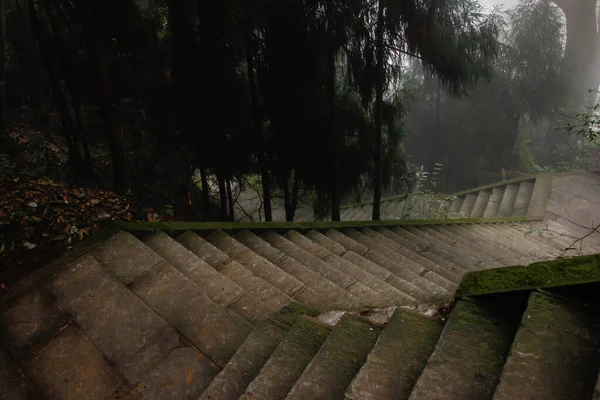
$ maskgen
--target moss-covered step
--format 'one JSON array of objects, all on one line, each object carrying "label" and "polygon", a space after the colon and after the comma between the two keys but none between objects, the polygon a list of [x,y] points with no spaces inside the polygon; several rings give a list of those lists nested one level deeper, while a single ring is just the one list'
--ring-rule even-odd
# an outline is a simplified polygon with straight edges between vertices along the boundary
[{"label": "moss-covered step", "polygon": [[249,383],[253,380],[296,321],[301,315],[315,316],[317,312],[296,303],[291,303],[258,325],[234,355],[225,367],[215,378],[201,396],[199,400],[231,400],[238,399],[244,392]]},{"label": "moss-covered step", "polygon": [[520,314],[519,310],[485,301],[460,300],[453,311],[435,349],[411,393],[409,400],[477,400],[490,398],[493,393],[519,323]]},{"label": "moss-covered step", "polygon": [[240,399],[246,400],[267,399],[271,400],[282,399],[286,396],[312,359],[317,353],[329,334],[331,328],[302,315],[296,322],[266,362],[258,374],[247,387]]},{"label": "moss-covered step", "polygon": [[358,373],[345,393],[346,399],[353,400],[407,399],[418,378],[432,353],[444,326],[441,321],[430,319],[416,313],[398,308],[395,312],[388,324],[380,335],[374,348],[369,355],[366,362]]},{"label": "moss-covered step", "polygon": [[372,324],[369,321],[346,313],[332,330],[329,336],[311,362],[292,388],[286,399],[291,400],[303,400],[308,399],[317,400],[342,399],[345,391],[352,379],[357,373],[375,344],[381,328]]},{"label": "moss-covered step", "polygon": [[493,399],[498,400],[527,399],[535,400],[550,399],[563,400],[590,399],[594,391],[600,365],[599,353],[600,349],[600,316],[597,312],[571,300],[561,299],[534,291],[530,296],[520,327],[515,337],[512,349],[505,365]]},{"label": "moss-covered step", "polygon": [[531,264],[527,266],[518,266],[467,273],[464,277],[456,292],[455,297],[460,298],[470,296],[477,296],[498,293],[514,292],[542,288],[549,288],[582,284],[600,282],[600,255],[591,255]]}]

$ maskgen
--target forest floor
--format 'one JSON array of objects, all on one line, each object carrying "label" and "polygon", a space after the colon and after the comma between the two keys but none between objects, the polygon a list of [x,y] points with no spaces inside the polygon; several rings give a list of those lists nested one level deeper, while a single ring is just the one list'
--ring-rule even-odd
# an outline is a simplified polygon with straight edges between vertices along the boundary
[{"label": "forest floor", "polygon": [[[120,196],[108,189],[110,182],[103,178],[75,179],[70,172],[67,149],[60,138],[23,123],[8,126],[8,141],[0,152],[0,296],[15,281],[35,268],[42,266],[71,248],[86,237],[98,231],[106,224],[114,220],[129,221],[140,220],[158,221],[160,216],[152,209],[137,207],[131,195]],[[97,157],[93,166],[99,170],[109,170],[108,157]]]}]

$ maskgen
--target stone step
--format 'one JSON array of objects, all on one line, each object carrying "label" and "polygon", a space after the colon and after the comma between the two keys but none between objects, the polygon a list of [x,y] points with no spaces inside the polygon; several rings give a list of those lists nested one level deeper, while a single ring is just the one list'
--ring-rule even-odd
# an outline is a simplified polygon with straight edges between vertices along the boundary
[{"label": "stone step", "polygon": [[545,217],[548,201],[552,187],[552,176],[541,176],[536,179],[533,189],[528,209],[526,215],[530,217]]},{"label": "stone step", "polygon": [[345,220],[350,221],[356,220],[355,219],[355,217],[361,212],[360,207],[359,205],[356,205],[352,207],[350,211],[347,215],[345,219]]},{"label": "stone step", "polygon": [[501,186],[499,187],[494,187],[492,190],[491,195],[487,203],[484,213],[483,218],[493,218],[497,216],[499,211],[500,207],[504,194],[505,186]]},{"label": "stone step", "polygon": [[391,264],[381,265],[403,279],[411,282],[417,286],[426,290],[430,293],[452,292],[455,288],[455,284],[451,281],[401,255],[400,253],[396,253],[356,229],[345,229],[343,232],[351,238],[368,247],[371,251],[382,255],[395,264]]},{"label": "stone step", "polygon": [[358,373],[345,393],[346,399],[355,400],[407,399],[411,391],[434,349],[443,328],[443,324],[436,320],[426,318],[416,313],[398,308],[380,335],[366,362]]},{"label": "stone step", "polygon": [[380,298],[379,294],[331,265],[298,246],[294,243],[273,231],[267,231],[260,236],[262,238],[276,248],[310,268],[315,272],[322,275],[358,298],[361,305],[365,306],[371,303],[375,304],[379,302]]},{"label": "stone step", "polygon": [[341,221],[349,221],[348,216],[352,213],[354,209],[352,207],[348,207],[346,208],[341,210],[341,212],[340,217]]},{"label": "stone step", "polygon": [[527,215],[534,187],[534,183],[530,181],[522,181],[519,185],[519,189],[515,201],[512,216],[523,216]]},{"label": "stone step", "polygon": [[432,251],[442,250],[450,257],[452,261],[467,271],[480,270],[481,268],[482,261],[467,253],[462,252],[458,249],[452,247],[438,239],[415,227],[411,226],[405,226],[407,227],[393,229],[397,233],[403,230],[414,236],[419,238],[427,243],[426,247],[434,249]]},{"label": "stone step", "polygon": [[353,220],[356,221],[371,221],[372,219],[372,207],[362,207],[359,212],[359,213],[354,216]]},{"label": "stone step", "polygon": [[413,400],[444,399],[477,400],[491,398],[497,383],[519,323],[520,313],[509,314],[500,307],[481,301],[459,300],[453,310],[436,347],[414,387],[409,399]]},{"label": "stone step", "polygon": [[225,264],[231,261],[230,257],[222,251],[207,241],[191,231],[187,231],[175,239],[175,240],[214,268],[218,269]]},{"label": "stone step", "polygon": [[456,284],[460,283],[461,277],[453,271],[449,269],[446,269],[417,253],[410,250],[395,242],[391,239],[380,233],[379,232],[369,228],[365,228],[361,231],[363,233],[392,251],[396,252],[409,259],[424,268],[435,273]]},{"label": "stone step", "polygon": [[480,231],[486,231],[491,232],[502,241],[510,248],[514,248],[540,261],[544,260],[553,259],[556,251],[545,246],[539,246],[536,244],[527,240],[526,236],[522,235],[520,236],[508,234],[501,224],[496,225],[496,224],[491,225],[487,224],[477,224],[473,226]]},{"label": "stone step", "polygon": [[397,268],[392,265],[391,270],[385,266],[391,264],[390,260],[384,256],[375,252],[370,252],[367,247],[337,230],[331,229],[324,234],[350,250],[342,256],[347,260],[377,276],[382,278],[396,288],[416,300],[425,299],[427,295],[422,289],[405,279],[393,273],[392,269]]},{"label": "stone step", "polygon": [[556,222],[552,220],[545,220],[544,223],[548,229],[554,232],[556,236],[562,236],[570,246],[575,240],[588,236],[584,240],[584,245],[590,246],[590,250],[592,247],[596,252],[600,252],[600,245],[595,238],[599,234],[594,234],[586,236],[591,232],[591,229],[585,229],[580,232],[574,232],[570,231],[570,227],[565,227],[562,223]]},{"label": "stone step", "polygon": [[535,222],[525,225],[511,224],[512,228],[517,230],[523,234],[527,233],[537,240],[541,240],[556,249],[561,251],[561,253],[568,249],[572,249],[565,252],[565,256],[576,256],[584,254],[594,254],[600,252],[600,250],[584,240],[580,241],[569,233],[564,233],[551,227],[550,221],[545,221],[543,222]]},{"label": "stone step", "polygon": [[297,221],[301,222],[306,221],[313,221],[314,219],[314,210],[310,207],[301,207],[303,208],[298,208],[295,213],[294,220]]},{"label": "stone step", "polygon": [[539,257],[533,255],[531,249],[525,248],[520,244],[521,240],[517,240],[517,238],[506,238],[504,234],[494,226],[495,224],[471,224],[467,227],[473,234],[483,238],[488,241],[491,241],[493,245],[504,249],[507,251],[511,252],[514,257],[522,258],[524,264],[527,264],[540,261]]},{"label": "stone step", "polygon": [[452,237],[477,251],[485,251],[485,253],[499,263],[505,266],[518,265],[522,264],[522,259],[514,257],[511,252],[506,251],[496,246],[494,246],[492,242],[488,242],[480,236],[473,235],[469,230],[459,225],[438,225],[435,229],[441,232],[445,232],[447,236]]},{"label": "stone step", "polygon": [[530,247],[536,247],[540,253],[541,251],[549,257],[554,258],[559,257],[562,252],[558,249],[542,241],[535,240],[534,236],[530,234],[524,234],[513,228],[510,225],[502,223],[504,224],[498,224],[497,228],[503,232],[509,237],[513,236],[517,238],[522,238],[526,244]]},{"label": "stone step", "polygon": [[[352,251],[348,251],[337,242],[326,236],[316,231],[309,231],[306,236],[315,242],[320,244],[334,254],[339,255],[345,260],[351,263],[372,275],[384,281],[398,290],[398,294],[402,294],[405,303],[414,303],[417,299],[405,293],[400,289],[406,285],[410,285],[411,289],[413,285],[398,277],[388,270]],[[354,241],[359,252],[366,253],[369,249]],[[346,238],[349,242],[353,242],[350,238]],[[364,252],[360,250],[364,248]]]},{"label": "stone step", "polygon": [[385,227],[376,228],[376,231],[397,244],[423,257],[440,266],[444,270],[450,271],[453,274],[458,277],[458,282],[460,282],[464,270],[449,260],[437,254],[427,250],[423,250],[411,240],[405,238]]},{"label": "stone step", "polygon": [[340,271],[355,279],[359,282],[379,293],[379,303],[375,306],[380,307],[387,307],[391,305],[396,305],[405,304],[410,297],[405,294],[376,275],[372,275],[369,271],[363,269],[351,262],[333,253],[329,250],[297,232],[293,230],[288,232],[283,236],[300,247],[327,262]]},{"label": "stone step", "polygon": [[246,230],[239,233],[235,236],[236,239],[263,257],[298,279],[308,286],[307,290],[303,291],[296,299],[302,303],[324,312],[333,309],[347,310],[359,308],[358,300],[346,290],[320,275],[291,257],[271,245],[263,239],[247,230]]},{"label": "stone step", "polygon": [[[394,253],[384,254],[387,252],[381,252],[373,250],[372,252],[369,246],[369,250],[361,256],[376,264],[390,272],[399,279],[388,282],[403,292],[420,301],[428,301],[433,298],[438,299],[446,298],[448,291],[430,281],[425,280],[422,276],[414,272],[405,265],[395,261]],[[369,237],[355,230],[344,230],[345,242],[353,241],[363,245],[373,246],[373,241]],[[423,273],[428,272],[423,268]]]},{"label": "stone step", "polygon": [[152,249],[206,292],[210,299],[216,303],[229,308],[251,323],[256,324],[264,319],[271,312],[270,308],[244,291],[244,289],[228,278],[216,271],[213,267],[202,260],[182,245],[174,240],[163,232],[157,232],[144,241],[146,245]]},{"label": "stone step", "polygon": [[498,212],[497,217],[508,217],[512,216],[514,209],[515,202],[519,188],[519,186],[515,184],[509,184],[505,186],[503,195]]},{"label": "stone step", "polygon": [[478,193],[468,193],[464,198],[464,200],[459,211],[459,218],[469,218],[473,210],[478,197]]},{"label": "stone step", "polygon": [[206,239],[233,259],[237,261],[256,275],[291,298],[307,288],[302,282],[287,273],[236,240],[225,232],[219,230],[211,233]]},{"label": "stone step", "polygon": [[277,311],[292,301],[289,296],[254,274],[253,271],[247,268],[236,260],[232,260],[228,255],[205,240],[192,232],[188,232],[177,239],[200,258],[205,257],[207,262],[212,261],[216,267],[218,272],[224,275],[233,281],[241,287],[251,296],[264,304],[273,312]]},{"label": "stone step", "polygon": [[345,248],[341,245],[330,238],[319,232],[315,230],[311,230],[304,235],[314,242],[317,243],[326,248],[333,253],[339,256],[343,255],[347,252]]},{"label": "stone step", "polygon": [[464,197],[456,197],[452,202],[449,209],[449,216],[453,217],[458,216],[459,212],[461,209],[464,199]]},{"label": "stone step", "polygon": [[510,354],[506,361],[493,400],[499,400],[520,398],[527,399],[588,399],[592,396],[597,378],[597,372],[600,367],[600,359],[598,355],[600,351],[600,318],[596,310],[590,310],[583,305],[574,303],[534,291],[531,295],[519,329],[516,334]]},{"label": "stone step", "polygon": [[290,400],[319,400],[342,399],[347,388],[366,360],[369,353],[373,348],[381,329],[362,318],[345,314],[333,329],[315,356],[294,385],[286,398]]},{"label": "stone step", "polygon": [[217,399],[222,400],[234,400],[239,398],[253,379],[257,376],[261,369],[299,317],[303,315],[316,316],[315,312],[296,303],[291,303],[257,326],[223,369],[210,384],[199,400]]},{"label": "stone step", "polygon": [[322,346],[330,332],[330,328],[302,315],[297,320],[293,326],[263,366],[258,374],[251,382],[240,399],[244,400],[267,399],[283,399],[288,393]]},{"label": "stone step", "polygon": [[495,235],[494,231],[480,231],[470,224],[466,225],[462,224],[458,225],[448,226],[448,228],[461,234],[468,237],[472,243],[489,248],[497,248],[504,252],[507,256],[502,260],[506,260],[506,265],[523,265],[538,261],[528,254],[509,246]]},{"label": "stone step", "polygon": [[450,208],[450,202],[446,200],[442,200],[444,201],[441,201],[437,210],[433,218],[442,219],[447,216]]},{"label": "stone step", "polygon": [[98,247],[94,248],[91,254],[114,273],[120,279],[126,284],[133,282],[138,277],[165,260],[157,254],[142,242],[130,233],[123,231],[112,237]]},{"label": "stone step", "polygon": [[[213,302],[206,293],[176,269],[167,263],[162,263],[135,281],[131,286],[131,290],[172,326],[180,332],[197,348],[201,351],[213,362],[222,369],[252,331],[252,325],[232,311]],[[219,325],[219,329],[213,328]]]},{"label": "stone step", "polygon": [[481,218],[483,217],[492,193],[491,191],[483,190],[478,193],[477,198],[472,211],[469,218]]},{"label": "stone step", "polygon": [[478,249],[466,244],[444,231],[435,226],[430,227],[428,226],[421,226],[417,228],[447,245],[456,249],[462,253],[468,254],[480,261],[481,269],[486,269],[503,267],[505,265],[488,256],[483,250],[485,249]]},{"label": "stone step", "polygon": [[9,400],[41,400],[42,396],[37,393],[33,386],[29,383],[16,363],[11,360],[8,354],[0,347],[0,388],[2,388],[2,398]]}]

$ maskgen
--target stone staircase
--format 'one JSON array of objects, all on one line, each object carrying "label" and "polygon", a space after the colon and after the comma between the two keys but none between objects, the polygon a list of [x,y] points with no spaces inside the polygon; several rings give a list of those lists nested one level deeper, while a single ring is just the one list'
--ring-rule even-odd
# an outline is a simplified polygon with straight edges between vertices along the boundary
[{"label": "stone staircase", "polygon": [[[517,178],[461,192],[448,196],[437,194],[414,194],[391,197],[382,199],[381,219],[399,219],[404,220],[421,219],[518,217],[525,216],[538,217],[543,216],[546,210],[546,201],[551,190],[553,174],[540,174],[539,175],[521,176]],[[341,221],[363,221],[370,220],[372,216],[372,202],[356,205],[351,205],[343,208],[341,215]],[[303,212],[299,214],[299,221],[309,220],[310,216]]]},{"label": "stone staircase", "polygon": [[[546,235],[532,234],[541,222],[466,223],[387,224],[321,229],[257,228],[250,230],[184,230],[193,224],[182,224],[169,235],[162,231],[121,232],[84,251],[76,260],[53,263],[4,297],[0,317],[2,345],[8,353],[0,353],[0,398],[121,399],[379,399],[584,398],[592,393],[600,364],[595,332],[599,320],[595,312],[542,292],[530,292],[528,303],[509,307],[504,299],[460,298],[447,323],[420,314],[434,303],[451,301],[464,275],[545,261],[566,255],[599,253],[600,241],[593,235],[580,248],[567,250],[571,245],[567,227],[553,221]],[[377,323],[362,315],[381,310],[391,317]],[[518,389],[530,395],[513,397]]]}]

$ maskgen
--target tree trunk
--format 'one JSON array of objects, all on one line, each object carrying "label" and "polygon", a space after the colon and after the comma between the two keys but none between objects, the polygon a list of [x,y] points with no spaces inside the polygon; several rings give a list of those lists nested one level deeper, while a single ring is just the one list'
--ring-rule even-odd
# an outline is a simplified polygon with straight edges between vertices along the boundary
[{"label": "tree trunk", "polygon": [[6,82],[6,31],[7,33],[6,21],[5,0],[0,0],[0,76],[0,144],[6,139],[5,116],[5,104]]},{"label": "tree trunk", "polygon": [[199,168],[201,180],[202,190],[202,204],[203,218],[208,214],[210,209],[209,205],[210,199],[210,186],[209,188],[207,173],[206,168],[202,162]]},{"label": "tree trunk", "polygon": [[77,134],[77,138],[81,143],[81,149],[84,155],[86,171],[88,175],[92,173],[93,168],[93,164],[82,119],[79,97],[76,90],[77,84],[72,80],[75,72],[69,62],[67,54],[67,48],[65,43],[61,38],[60,32],[54,12],[58,13],[60,10],[56,3],[50,5],[50,0],[46,0],[45,3],[49,22],[53,33],[59,64],[62,70],[66,85],[71,99],[73,111],[75,118]]},{"label": "tree trunk", "polygon": [[327,5],[327,31],[328,51],[327,70],[328,76],[327,101],[329,109],[329,126],[332,145],[331,162],[332,162],[331,171],[331,215],[332,221],[340,221],[340,177],[339,162],[341,146],[342,145],[339,133],[337,132],[335,94],[336,88],[335,48],[335,38],[334,23],[335,19],[334,10],[334,0],[328,0]]},{"label": "tree trunk", "polygon": [[95,24],[93,20],[91,8],[89,0],[74,0],[74,5],[82,31],[83,38],[90,62],[90,68],[94,78],[99,98],[102,117],[107,133],[111,156],[113,170],[114,188],[117,192],[125,192],[127,189],[127,171],[125,150],[122,137],[112,106],[108,73],[105,64]]},{"label": "tree trunk", "polygon": [[298,197],[299,187],[299,180],[296,171],[292,171],[294,172],[292,191],[290,194],[289,185],[289,171],[285,173],[285,181],[283,182],[284,198],[284,204],[287,222],[294,222],[295,212],[297,208]]},{"label": "tree trunk", "polygon": [[81,173],[81,157],[78,150],[73,127],[66,100],[57,75],[54,69],[51,51],[51,49],[43,39],[46,35],[42,30],[34,4],[32,0],[28,0],[27,3],[30,22],[32,30],[38,42],[45,69],[50,81],[52,93],[57,107],[62,129],[65,138],[72,170],[76,173]]},{"label": "tree trunk", "polygon": [[[262,133],[262,122],[259,113],[257,93],[254,66],[254,58],[251,50],[248,50],[246,54],[247,62],[247,70],[252,106],[253,122],[257,144],[257,156],[259,167],[261,171],[262,192],[264,209],[265,219],[268,222],[272,221],[272,213],[271,202],[269,173],[265,158],[265,154]],[[251,38],[252,42],[255,38]]]},{"label": "tree trunk", "polygon": [[228,202],[229,220],[234,221],[235,219],[234,203],[231,185],[231,176],[229,176],[226,181],[227,197]]},{"label": "tree trunk", "polygon": [[379,0],[378,5],[378,16],[376,32],[376,48],[377,68],[375,80],[376,90],[375,108],[374,112],[375,126],[375,155],[374,159],[375,163],[374,194],[372,220],[381,220],[380,208],[381,210],[382,184],[382,113],[383,98],[384,52],[383,44],[384,34],[383,18],[384,16],[383,1]]},{"label": "tree trunk", "polygon": [[223,221],[227,220],[228,209],[227,206],[227,193],[225,181],[225,176],[222,169],[218,168],[216,172],[217,176],[219,190],[220,208],[220,220]]},{"label": "tree trunk", "polygon": [[565,58],[568,74],[573,80],[572,85],[576,93],[585,93],[581,100],[586,106],[593,106],[596,98],[595,91],[592,96],[587,92],[591,90],[596,91],[600,83],[600,75],[598,61],[600,50],[600,37],[598,31],[598,22],[596,18],[596,0],[552,0],[565,13],[567,34],[565,52]]}]

